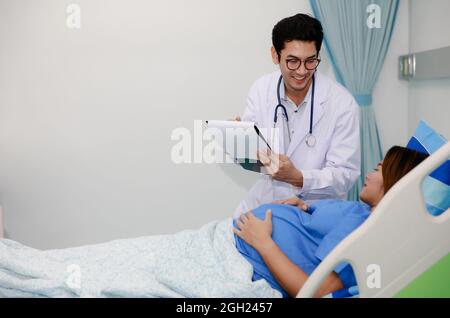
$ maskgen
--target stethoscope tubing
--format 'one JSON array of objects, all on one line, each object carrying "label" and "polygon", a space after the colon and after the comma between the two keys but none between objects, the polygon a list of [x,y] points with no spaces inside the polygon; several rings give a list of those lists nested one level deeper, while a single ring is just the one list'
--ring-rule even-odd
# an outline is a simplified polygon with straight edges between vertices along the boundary
[{"label": "stethoscope tubing", "polygon": [[[281,102],[280,90],[283,77],[284,76],[280,75],[277,85],[277,99],[278,103],[276,107],[275,107],[273,123],[273,127],[275,128],[278,120],[278,108],[281,108],[283,114],[286,118],[287,127],[288,131],[289,139],[290,137],[289,120],[286,108]],[[312,79],[311,105],[310,106],[310,115],[309,132],[307,137],[308,137],[306,141],[308,146],[314,146],[309,144],[308,139],[309,138],[315,139],[312,133],[313,123],[314,102],[315,88],[315,74],[313,74]]]}]

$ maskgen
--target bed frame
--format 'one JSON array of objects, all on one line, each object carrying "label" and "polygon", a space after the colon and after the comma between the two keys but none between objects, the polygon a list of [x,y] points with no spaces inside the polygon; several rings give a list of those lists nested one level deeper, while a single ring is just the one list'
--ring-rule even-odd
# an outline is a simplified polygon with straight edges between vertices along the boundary
[{"label": "bed frame", "polygon": [[424,161],[394,185],[380,202],[369,218],[365,222],[338,245],[321,263],[311,275],[297,295],[297,297],[312,297],[326,276],[338,265],[342,262],[347,262],[352,265],[357,280],[359,291],[359,297],[392,297],[430,267],[450,252],[450,208],[438,216],[433,216],[426,210],[421,187],[424,177],[444,162],[450,158],[450,141]]}]

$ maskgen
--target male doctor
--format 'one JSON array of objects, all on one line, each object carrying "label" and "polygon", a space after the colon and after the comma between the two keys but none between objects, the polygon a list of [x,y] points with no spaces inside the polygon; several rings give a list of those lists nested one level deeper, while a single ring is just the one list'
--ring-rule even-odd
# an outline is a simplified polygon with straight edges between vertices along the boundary
[{"label": "male doctor", "polygon": [[265,203],[297,197],[305,201],[326,198],[344,198],[360,174],[360,154],[359,109],[352,95],[342,86],[316,70],[320,62],[320,50],[323,38],[322,26],[319,21],[305,14],[298,14],[280,21],[273,27],[271,53],[273,62],[279,66],[280,70],[262,77],[255,82],[250,90],[245,111],[242,120],[255,122],[258,127],[269,130],[274,127],[276,105],[280,103],[285,109],[277,106],[276,125],[278,132],[273,139],[267,136],[273,146],[278,142],[278,152],[259,153],[259,158],[266,168],[269,174],[263,175],[251,189],[235,211],[235,217]]}]

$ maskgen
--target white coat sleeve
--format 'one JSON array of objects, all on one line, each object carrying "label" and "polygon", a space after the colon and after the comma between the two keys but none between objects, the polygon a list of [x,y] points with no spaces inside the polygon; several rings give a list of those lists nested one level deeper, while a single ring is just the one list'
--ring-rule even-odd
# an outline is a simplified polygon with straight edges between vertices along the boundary
[{"label": "white coat sleeve", "polygon": [[361,160],[360,147],[359,107],[352,98],[350,107],[345,111],[338,115],[329,149],[326,155],[325,165],[323,169],[301,170],[303,174],[303,187],[299,189],[299,196],[307,192],[309,197],[314,197],[318,199],[328,197],[335,197],[344,198],[360,175],[360,164]]}]

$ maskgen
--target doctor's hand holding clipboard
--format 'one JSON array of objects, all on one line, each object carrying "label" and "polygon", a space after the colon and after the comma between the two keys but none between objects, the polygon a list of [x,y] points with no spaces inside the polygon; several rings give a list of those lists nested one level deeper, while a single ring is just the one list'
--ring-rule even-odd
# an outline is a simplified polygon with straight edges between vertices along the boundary
[{"label": "doctor's hand holding clipboard", "polygon": [[[291,184],[296,187],[303,187],[303,176],[301,172],[296,168],[292,162],[286,155],[273,152],[268,144],[266,149],[262,149],[257,151],[257,157],[259,161],[257,165],[260,166],[261,164],[266,168],[263,169],[263,173],[270,175],[273,179]],[[235,121],[241,122],[241,118],[237,115],[234,120]],[[249,168],[247,169],[250,170],[257,171],[257,170]],[[264,137],[260,135],[263,139],[265,141]],[[257,128],[258,134],[260,134]]]},{"label": "doctor's hand holding clipboard", "polygon": [[288,183],[296,187],[303,187],[303,176],[301,172],[296,168],[292,162],[287,156],[283,154],[279,154],[275,153],[269,149],[265,150],[258,150],[258,158],[263,165],[266,169],[267,173],[275,180],[276,180]]}]

